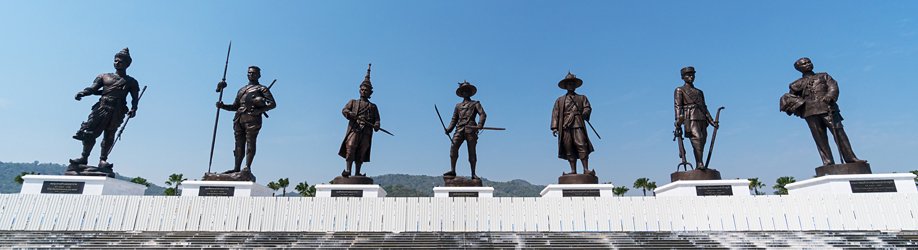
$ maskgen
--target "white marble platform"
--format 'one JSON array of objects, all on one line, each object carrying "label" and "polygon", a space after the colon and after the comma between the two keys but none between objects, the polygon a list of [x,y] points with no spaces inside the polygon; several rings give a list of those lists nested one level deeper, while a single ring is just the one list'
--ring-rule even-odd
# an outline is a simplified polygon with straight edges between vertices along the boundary
[{"label": "white marble platform", "polygon": [[612,184],[548,184],[540,193],[541,197],[613,197],[614,195],[613,191],[614,185]]},{"label": "white marble platform", "polygon": [[52,175],[26,175],[22,177],[24,181],[20,193],[23,194],[71,194],[94,195],[143,195],[147,187],[142,185],[131,182],[103,176]]},{"label": "white marble platform", "polygon": [[434,193],[434,197],[442,198],[455,197],[470,197],[489,198],[493,197],[494,187],[434,187],[433,189]]},{"label": "white marble platform", "polygon": [[749,185],[750,181],[746,179],[741,179],[737,180],[681,180],[664,185],[659,187],[654,190],[657,197],[678,197],[715,196],[751,196]]},{"label": "white marble platform", "polygon": [[386,191],[380,186],[376,184],[316,184],[316,197],[386,197]]},{"label": "white marble platform", "polygon": [[245,181],[185,181],[181,183],[181,196],[221,196],[244,197],[255,197],[272,196],[273,190],[257,183]]},{"label": "white marble platform", "polygon": [[789,195],[822,194],[852,194],[875,193],[918,193],[914,179],[916,175],[909,173],[891,173],[887,174],[862,174],[840,175],[827,175],[796,182],[785,186]]}]

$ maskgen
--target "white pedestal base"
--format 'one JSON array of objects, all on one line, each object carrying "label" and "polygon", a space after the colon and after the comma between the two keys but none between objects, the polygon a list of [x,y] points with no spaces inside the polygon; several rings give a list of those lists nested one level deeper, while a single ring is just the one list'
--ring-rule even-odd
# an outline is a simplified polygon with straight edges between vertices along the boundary
[{"label": "white pedestal base", "polygon": [[655,189],[656,197],[662,197],[687,196],[691,197],[700,196],[750,196],[749,184],[749,180],[741,179],[743,180],[681,180],[661,186]]},{"label": "white pedestal base", "polygon": [[386,197],[386,191],[377,184],[316,184],[316,197]]},{"label": "white pedestal base", "polygon": [[610,184],[548,184],[540,193],[541,197],[614,197],[613,191],[614,185]]},{"label": "white pedestal base", "polygon": [[494,187],[434,187],[433,189],[434,193],[434,197],[442,198],[455,197],[477,197],[481,198],[485,197],[489,198],[493,197]]},{"label": "white pedestal base", "polygon": [[806,194],[844,194],[867,193],[918,193],[914,179],[916,175],[909,173],[897,173],[893,174],[863,174],[841,175],[827,175],[785,185],[789,195]]},{"label": "white pedestal base", "polygon": [[22,177],[24,181],[20,193],[23,194],[71,194],[94,195],[143,195],[147,187],[142,185],[131,182],[103,176],[86,176],[64,175],[26,175]]},{"label": "white pedestal base", "polygon": [[181,183],[181,196],[222,196],[245,197],[255,197],[272,196],[273,192],[271,189],[253,182],[241,181],[185,181]]}]

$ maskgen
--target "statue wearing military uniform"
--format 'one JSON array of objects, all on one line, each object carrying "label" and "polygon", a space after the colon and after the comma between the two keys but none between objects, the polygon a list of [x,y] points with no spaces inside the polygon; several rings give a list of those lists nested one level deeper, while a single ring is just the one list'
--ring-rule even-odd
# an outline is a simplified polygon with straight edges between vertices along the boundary
[{"label": "statue wearing military uniform", "polygon": [[[216,102],[216,106],[221,109],[229,111],[235,111],[235,115],[233,119],[233,126],[235,143],[234,152],[234,168],[223,173],[224,175],[229,174],[233,174],[246,177],[237,178],[233,180],[255,181],[254,177],[251,173],[251,167],[256,151],[256,147],[257,137],[262,127],[262,117],[264,113],[276,107],[276,102],[269,88],[259,83],[261,75],[261,69],[256,66],[250,66],[247,71],[248,84],[240,88],[236,95],[232,104],[225,104],[221,101]],[[216,175],[205,175],[205,179],[224,180]],[[217,87],[221,89],[226,86],[226,82],[221,81]],[[240,168],[244,157],[246,161],[245,168]]]},{"label": "statue wearing military uniform", "polygon": [[[456,90],[456,95],[463,98],[462,102],[456,104],[451,121],[446,128],[446,134],[448,135],[455,130],[452,139],[450,150],[451,170],[443,175],[446,177],[456,177],[456,166],[458,158],[458,152],[464,140],[467,144],[468,156],[471,172],[471,177],[474,181],[479,179],[476,173],[477,154],[476,149],[479,131],[484,127],[486,121],[487,115],[479,101],[470,99],[477,93],[477,88],[469,82],[463,81]],[[474,121],[477,115],[479,118],[478,122]]]},{"label": "statue wearing military uniform", "polygon": [[[361,171],[362,164],[370,161],[371,146],[374,132],[380,130],[380,116],[376,104],[369,101],[373,92],[373,88],[370,78],[370,69],[368,65],[367,72],[365,78],[359,87],[360,99],[350,99],[342,110],[342,114],[348,121],[347,131],[344,139],[341,144],[338,154],[346,160],[346,167],[340,177],[335,178],[334,184],[372,184],[372,179],[366,177]],[[356,166],[356,171],[352,172],[353,166]]]},{"label": "statue wearing military uniform", "polygon": [[[99,101],[93,105],[92,110],[87,119],[72,138],[82,141],[83,149],[80,157],[70,160],[70,165],[64,174],[77,175],[106,175],[114,178],[113,165],[107,161],[112,148],[117,130],[122,123],[125,116],[134,117],[137,111],[139,84],[137,80],[125,73],[132,61],[127,47],[114,55],[114,63],[115,73],[107,73],[97,76],[92,85],[77,93],[75,99],[79,101],[84,97],[92,95],[100,95]],[[100,135],[104,135],[101,145],[100,161],[97,168],[87,166],[90,153],[95,144],[96,140]],[[126,98],[129,93],[132,99],[131,108],[127,107]]]},{"label": "statue wearing military uniform", "polygon": [[707,108],[703,91],[694,86],[695,74],[695,68],[690,66],[680,69],[681,76],[684,81],[684,85],[676,88],[674,93],[675,121],[677,132],[684,132],[684,135],[690,139],[692,145],[695,162],[695,168],[700,169],[708,169],[704,164],[703,157],[704,147],[707,140],[707,129],[709,124],[718,127],[718,123],[714,119]]},{"label": "statue wearing military uniform", "polygon": [[[802,77],[789,84],[789,92],[781,98],[780,109],[790,115],[796,115],[805,119],[813,137],[822,160],[823,166],[817,169],[817,176],[829,174],[870,174],[870,169],[866,161],[858,159],[853,151],[847,135],[842,124],[842,118],[837,102],[839,95],[838,83],[828,73],[814,73],[813,64],[809,58],[804,57],[797,60],[794,65],[797,70],[802,73]],[[827,130],[832,133],[840,153],[845,164],[836,165],[828,141]]]}]

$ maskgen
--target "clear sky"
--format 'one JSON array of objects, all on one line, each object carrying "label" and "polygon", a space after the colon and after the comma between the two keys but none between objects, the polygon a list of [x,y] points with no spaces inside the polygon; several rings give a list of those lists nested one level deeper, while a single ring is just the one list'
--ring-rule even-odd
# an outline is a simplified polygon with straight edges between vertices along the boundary
[{"label": "clear sky", "polygon": [[[144,177],[160,185],[171,172],[198,179],[206,171],[217,96],[214,89],[221,76],[228,41],[234,41],[227,77],[230,94],[244,84],[247,65],[261,66],[264,84],[278,78],[273,91],[279,105],[264,122],[253,170],[261,183],[287,176],[293,182],[323,183],[340,174],[345,162],[337,154],[347,123],[339,111],[349,99],[356,98],[368,62],[373,64],[374,101],[379,107],[383,126],[397,135],[375,134],[372,161],[364,166],[369,175],[396,173],[438,175],[449,169],[448,143],[433,109],[434,103],[448,114],[459,99],[454,93],[458,81],[467,80],[479,87],[477,96],[488,113],[488,126],[507,127],[508,131],[484,131],[479,140],[479,176],[495,180],[525,179],[538,184],[553,184],[568,164],[556,157],[556,140],[548,130],[553,100],[564,93],[556,84],[570,70],[586,82],[577,92],[588,95],[594,108],[592,122],[604,139],[592,138],[596,149],[590,161],[601,181],[630,186],[636,178],[647,177],[663,186],[678,163],[676,144],[672,141],[673,89],[682,84],[678,69],[692,64],[698,70],[696,85],[704,91],[711,110],[725,105],[711,166],[721,171],[725,179],[759,177],[770,186],[778,176],[809,179],[821,162],[804,120],[778,112],[778,99],[799,75],[791,64],[803,55],[813,59],[816,70],[830,73],[840,83],[840,106],[856,155],[869,161],[875,173],[902,172],[916,169],[918,115],[914,109],[917,90],[914,73],[918,66],[918,2],[910,1],[728,1],[265,1],[5,1],[0,11],[0,74],[3,78],[0,94],[0,162],[64,162],[80,153],[80,142],[71,138],[98,97],[75,101],[72,95],[90,84],[97,74],[113,71],[112,56],[123,47],[130,47],[134,61],[128,73],[149,87],[138,112],[110,157],[119,174]],[[232,114],[224,111],[220,119],[213,170],[232,168]],[[461,151],[459,174],[468,175],[465,149]],[[98,148],[94,149],[91,162],[98,162]]]}]

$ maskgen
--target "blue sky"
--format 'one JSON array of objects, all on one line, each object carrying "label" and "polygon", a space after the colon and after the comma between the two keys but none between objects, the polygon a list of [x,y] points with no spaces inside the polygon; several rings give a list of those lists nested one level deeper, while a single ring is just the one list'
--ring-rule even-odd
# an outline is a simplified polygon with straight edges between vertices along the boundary
[{"label": "blue sky", "polygon": [[[73,95],[88,85],[98,73],[112,72],[111,59],[119,49],[130,46],[134,61],[128,73],[149,87],[137,115],[110,157],[120,174],[144,177],[160,184],[172,172],[198,179],[206,171],[217,95],[213,90],[222,73],[227,41],[234,41],[227,80],[232,91],[245,84],[245,70],[248,65],[262,66],[264,83],[279,79],[273,90],[279,106],[264,123],[253,170],[262,183],[282,177],[313,183],[327,182],[342,171],[344,161],[336,155],[347,123],[339,112],[348,99],[356,98],[367,63],[373,63],[374,102],[379,106],[383,126],[398,136],[375,135],[372,160],[364,169],[371,175],[394,173],[437,175],[449,170],[448,145],[432,106],[447,110],[462,99],[454,95],[456,83],[467,79],[479,88],[477,96],[488,113],[488,126],[508,127],[508,131],[482,133],[479,144],[479,175],[494,180],[524,179],[539,184],[554,183],[568,163],[556,158],[556,140],[548,130],[553,99],[565,92],[555,85],[570,70],[586,82],[578,92],[589,96],[594,108],[592,122],[604,139],[596,141],[591,163],[602,181],[630,186],[636,178],[647,177],[664,185],[679,161],[672,137],[672,91],[681,84],[679,69],[690,64],[698,69],[696,85],[705,91],[710,109],[726,105],[711,165],[726,178],[759,177],[771,186],[779,175],[807,179],[821,162],[804,121],[777,111],[778,99],[799,75],[791,65],[797,57],[812,57],[817,71],[829,72],[841,85],[840,107],[856,153],[878,173],[918,170],[913,157],[918,149],[914,103],[917,88],[912,73],[918,66],[918,3],[907,1],[858,2],[852,1],[687,2],[683,1],[624,2],[608,1],[244,1],[6,1],[0,13],[4,36],[0,41],[0,73],[4,76],[1,95],[0,161],[64,163],[79,154],[80,143],[70,138],[85,118],[96,97],[74,102]],[[232,168],[232,114],[222,113],[213,170]],[[459,174],[468,174],[465,150],[461,151]],[[90,158],[97,161],[98,147]]]}]

